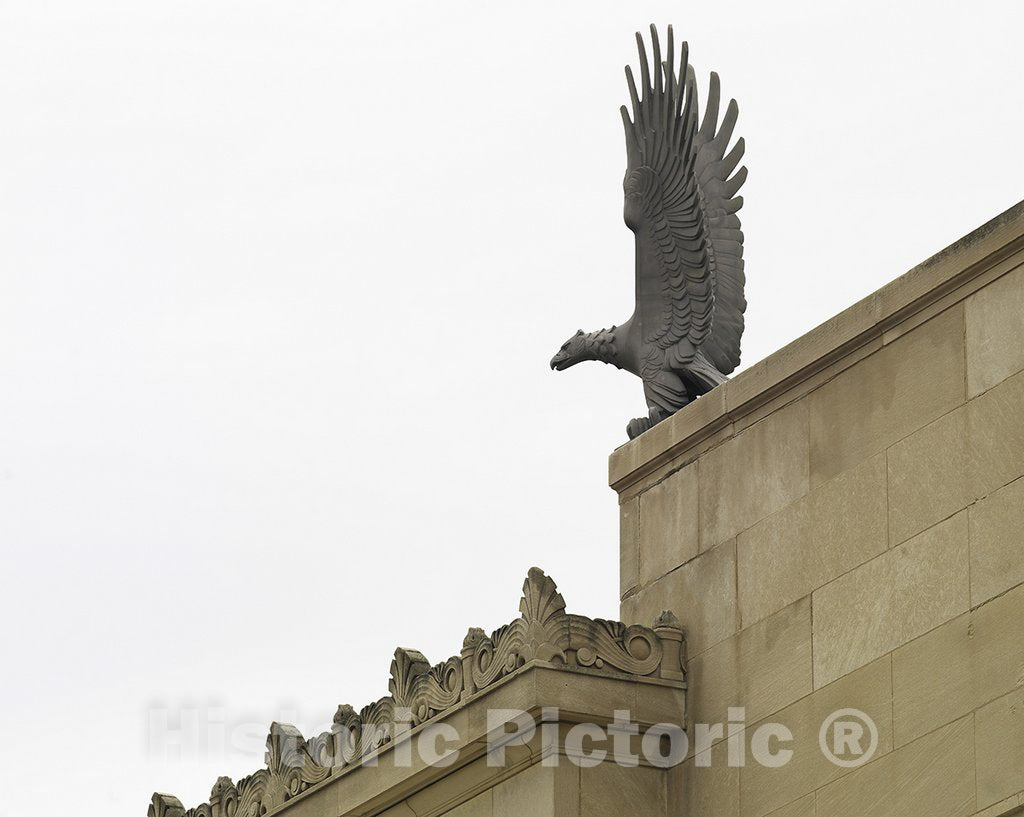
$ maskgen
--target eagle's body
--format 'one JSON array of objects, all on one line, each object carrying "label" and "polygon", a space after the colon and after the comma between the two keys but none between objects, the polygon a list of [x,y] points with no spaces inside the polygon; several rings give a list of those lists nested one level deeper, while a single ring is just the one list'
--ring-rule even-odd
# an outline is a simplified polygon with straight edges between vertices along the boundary
[{"label": "eagle's body", "polygon": [[580,331],[565,344],[550,364],[560,370],[583,360],[602,360],[642,377],[649,416],[632,421],[627,430],[632,438],[724,381],[738,364],[745,304],[741,225],[736,214],[743,202],[736,194],[746,177],[745,167],[733,174],[745,148],[742,139],[726,154],[738,111],[733,99],[718,126],[719,81],[712,73],[706,110],[699,128],[696,83],[684,42],[678,76],[674,67],[672,28],[668,32],[667,60],[662,62],[657,32],[652,25],[653,79],[642,39],[638,33],[643,97],[638,94],[631,70],[626,68],[633,113],[622,107],[628,162],[624,181],[626,225],[636,234],[636,301],[633,315],[622,325],[587,334]]}]

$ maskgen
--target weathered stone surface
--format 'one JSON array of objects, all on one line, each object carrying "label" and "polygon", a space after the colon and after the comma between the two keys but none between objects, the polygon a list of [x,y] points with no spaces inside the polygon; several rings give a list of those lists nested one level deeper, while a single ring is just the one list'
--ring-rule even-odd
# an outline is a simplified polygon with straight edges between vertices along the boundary
[{"label": "weathered stone surface", "polygon": [[639,496],[640,564],[640,583],[645,586],[696,556],[698,552],[698,490],[697,465],[690,465],[674,473]]},{"label": "weathered stone surface", "polygon": [[746,626],[786,606],[887,549],[886,512],[886,470],[884,453],[858,465],[740,534],[737,549],[738,571],[738,598],[742,624]]},{"label": "weathered stone surface", "polygon": [[1018,793],[1004,800],[985,808],[973,815],[973,817],[1019,817],[1024,809],[1024,793]]},{"label": "weathered stone surface", "polygon": [[1024,369],[1024,344],[1020,343],[1024,335],[1024,265],[983,288],[966,300],[966,336],[968,395],[974,396],[996,385],[1007,377]]},{"label": "weathered stone surface", "polygon": [[967,513],[961,513],[876,558],[814,592],[814,684],[820,687],[886,653],[967,610],[969,601]]},{"label": "weathered stone surface", "polygon": [[1024,479],[1019,479],[982,499],[970,508],[970,553],[971,605],[976,606],[1024,581]]},{"label": "weathered stone surface", "polygon": [[806,796],[770,813],[767,817],[815,817],[815,798],[813,793]]},{"label": "weathered stone surface", "polygon": [[[598,766],[580,769],[580,814],[590,817],[620,817],[640,810],[660,815],[670,813],[667,804],[667,776],[660,770],[648,767],[631,768],[611,763],[604,763]],[[518,812],[519,817],[530,812],[522,810]],[[560,816],[570,812],[558,812]]]},{"label": "weathered stone surface", "polygon": [[900,542],[1024,474],[1024,424],[1020,420],[1024,397],[1024,373],[1012,377],[891,447],[888,453],[890,538],[893,545]]},{"label": "weathered stone surface", "polygon": [[893,653],[894,728],[896,745],[902,745],[985,704],[1019,687],[1024,677],[1024,584],[970,612],[955,619],[898,649]]},{"label": "weathered stone surface", "polygon": [[555,769],[535,764],[497,785],[493,790],[493,817],[521,817],[526,814],[542,817],[557,817],[555,810]]},{"label": "weathered stone surface", "polygon": [[963,306],[958,304],[861,361],[809,395],[810,449],[810,480],[812,485],[819,485],[892,444],[962,403],[965,398]]},{"label": "weathered stone surface", "polygon": [[620,599],[624,598],[639,585],[639,545],[640,541],[639,522],[639,497],[634,497],[620,504]]},{"label": "weathered stone surface", "polygon": [[635,622],[653,621],[662,610],[669,609],[683,611],[680,621],[687,636],[687,646],[691,657],[698,654],[737,631],[738,625],[736,602],[735,559],[735,540],[730,540],[698,556],[625,600],[622,605],[621,614],[624,621]]},{"label": "weathered stone surface", "polygon": [[967,410],[965,406],[942,417],[891,447],[888,453],[890,542],[899,544],[933,524],[966,507],[973,500],[970,482],[971,455],[968,434]]},{"label": "weathered stone surface", "polygon": [[711,723],[726,722],[728,707],[745,707],[747,722],[755,721],[810,693],[812,688],[811,645],[811,607],[809,598],[805,598],[719,643],[689,662],[690,693],[688,701],[694,722]]},{"label": "weathered stone surface", "polygon": [[[886,656],[844,677],[785,708],[768,716],[766,720],[786,726],[793,734],[793,742],[786,746],[794,752],[788,763],[777,768],[763,766],[751,760],[740,771],[740,797],[742,817],[761,817],[791,801],[800,794],[811,792],[851,771],[830,762],[818,749],[819,729],[829,715],[840,709],[853,707],[867,714],[878,727],[879,742],[872,759],[876,760],[892,749],[891,684],[891,660]],[[763,722],[749,724],[747,730],[747,742]]]},{"label": "weathered stone surface", "polygon": [[[405,803],[410,807],[413,815],[434,814],[444,813],[446,817],[491,817],[493,810],[493,789],[486,789],[475,796],[469,796],[488,783],[493,783],[496,777],[495,769],[487,767],[485,758],[480,758],[472,763],[462,767],[459,773],[443,777],[412,795]],[[509,752],[510,764],[515,762],[520,758]],[[453,803],[460,803],[450,811],[447,810]]]},{"label": "weathered stone surface", "polygon": [[677,797],[669,802],[686,803],[686,808],[677,808],[674,813],[678,815],[706,815],[710,817],[738,817],[740,807],[739,768],[729,766],[727,744],[722,741],[686,760],[682,766]]},{"label": "weathered stone surface", "polygon": [[582,792],[581,777],[581,769],[573,764],[562,762],[555,769],[555,799],[554,808],[556,816],[581,814],[581,796]]},{"label": "weathered stone surface", "polygon": [[[416,817],[415,812],[405,803],[401,803],[381,813],[380,817]],[[488,809],[476,812],[470,811],[464,811],[460,806],[453,810],[445,817],[490,817],[491,813],[488,802]]]},{"label": "weathered stone surface", "polygon": [[972,453],[970,476],[974,497],[982,497],[1024,475],[1024,414],[1024,372],[1008,378],[998,385],[968,403],[968,435]]},{"label": "weathered stone surface", "polygon": [[[444,817],[492,817],[493,811],[493,789],[488,789],[475,797],[452,810],[446,813]],[[411,817],[418,817],[411,812],[410,812]]]},{"label": "weathered stone surface", "polygon": [[808,489],[808,462],[807,409],[804,401],[799,401],[760,421],[706,454],[699,462],[699,489],[701,548],[707,549],[732,537],[806,493]]},{"label": "weathered stone surface", "polygon": [[1024,790],[1024,690],[1017,690],[982,707],[975,713],[977,786],[978,807],[987,806]]},{"label": "weathered stone surface", "polygon": [[906,817],[910,815],[926,815],[930,817],[967,817],[975,811],[973,723],[971,717],[966,717],[865,765],[819,790],[816,796],[816,817]]}]

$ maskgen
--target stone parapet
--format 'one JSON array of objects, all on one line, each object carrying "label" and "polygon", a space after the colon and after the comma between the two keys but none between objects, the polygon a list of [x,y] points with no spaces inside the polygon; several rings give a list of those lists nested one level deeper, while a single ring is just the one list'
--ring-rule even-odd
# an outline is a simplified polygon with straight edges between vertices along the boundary
[{"label": "stone parapet", "polygon": [[[780,406],[813,389],[955,303],[963,300],[1020,264],[1024,245],[1024,202],[1021,202],[888,284],[796,340],[743,371],[642,435],[617,449],[609,459],[609,483],[621,496],[631,496],[664,476],[680,459],[692,460],[727,437],[760,420]],[[1019,290],[1006,281],[971,304],[977,320],[968,320],[967,335],[976,341],[966,376],[973,396],[1024,366],[1024,351],[1019,343],[992,343],[989,331],[995,329],[1008,340],[1019,325],[1020,308],[1024,308]]]},{"label": "stone parapet", "polygon": [[[678,610],[688,645],[689,717],[695,726],[742,714],[742,740],[749,744],[764,723],[786,726],[792,758],[782,765],[729,764],[726,738],[686,759],[677,813],[723,817],[956,817],[1017,815],[1024,804],[1024,659],[1021,621],[1024,601],[1024,202],[619,448],[610,457],[610,483],[620,497],[621,618],[642,622],[663,608]],[[861,762],[852,749],[846,765],[831,762],[820,747],[828,714],[846,709],[870,719],[877,733],[874,748]]]},{"label": "stone parapet", "polygon": [[[339,706],[331,729],[307,740],[292,725],[273,723],[267,739],[266,767],[236,782],[222,776],[214,785],[209,802],[187,810],[176,797],[154,793],[148,817],[257,817],[281,811],[314,817],[377,814],[418,796],[421,806],[398,814],[443,814],[541,761],[546,754],[564,753],[564,740],[546,740],[536,725],[545,722],[561,736],[575,723],[610,725],[625,711],[638,728],[685,723],[685,645],[679,623],[671,613],[662,613],[650,628],[569,614],[553,580],[534,567],[524,584],[519,617],[489,635],[476,627],[469,630],[460,654],[434,666],[416,650],[398,649],[391,666],[390,694],[358,711],[347,705]],[[529,733],[529,739],[511,741],[512,762],[488,763],[489,755],[505,743],[506,722],[492,713],[519,713],[512,735]],[[561,780],[556,798],[580,797],[579,784],[551,767],[549,784]],[[648,765],[638,778],[653,772],[657,791],[667,788],[662,769]],[[413,745],[426,746],[426,752],[412,752]],[[434,757],[440,738],[445,748]],[[444,792],[435,787],[444,778]]]}]

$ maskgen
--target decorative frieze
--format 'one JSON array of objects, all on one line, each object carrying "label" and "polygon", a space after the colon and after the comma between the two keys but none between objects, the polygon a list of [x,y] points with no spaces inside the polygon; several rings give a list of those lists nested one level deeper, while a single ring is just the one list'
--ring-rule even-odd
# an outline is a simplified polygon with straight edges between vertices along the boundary
[{"label": "decorative frieze", "polygon": [[209,802],[186,811],[177,797],[154,793],[148,817],[262,817],[310,787],[363,762],[405,732],[440,716],[527,666],[542,665],[575,672],[662,679],[678,685],[684,682],[684,640],[678,620],[670,613],[663,613],[651,628],[569,614],[553,580],[536,567],[531,569],[523,587],[519,618],[488,635],[478,627],[469,629],[461,653],[433,666],[419,651],[398,648],[390,667],[389,695],[357,711],[349,705],[338,706],[331,729],[307,740],[294,726],[273,722],[266,741],[266,767],[236,782],[220,776],[213,788]]}]

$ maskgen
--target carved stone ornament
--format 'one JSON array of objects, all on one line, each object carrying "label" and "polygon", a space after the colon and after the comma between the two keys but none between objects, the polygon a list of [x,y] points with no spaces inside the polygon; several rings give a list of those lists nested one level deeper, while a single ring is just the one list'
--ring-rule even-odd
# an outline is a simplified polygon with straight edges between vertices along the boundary
[{"label": "carved stone ornament", "polygon": [[649,416],[632,420],[626,429],[631,439],[725,381],[738,365],[746,304],[744,293],[743,237],[738,212],[744,200],[736,194],[746,179],[746,167],[735,170],[744,152],[743,138],[728,149],[739,110],[731,99],[719,124],[720,86],[718,75],[711,72],[707,103],[699,125],[696,81],[685,41],[681,46],[677,73],[673,30],[669,26],[664,61],[656,28],[651,26],[653,61],[649,62],[643,38],[637,33],[641,77],[639,92],[630,66],[625,68],[632,108],[621,107],[627,151],[624,216],[627,227],[635,234],[635,309],[624,324],[589,333],[579,330],[550,361],[553,369],[562,370],[582,361],[600,360],[642,378]]},{"label": "carved stone ornament", "polygon": [[676,616],[664,612],[652,628],[568,614],[554,581],[537,568],[531,568],[523,587],[519,618],[488,635],[479,628],[470,628],[460,654],[433,666],[419,651],[398,648],[391,665],[389,695],[357,711],[345,704],[338,707],[331,730],[306,740],[294,726],[273,722],[266,743],[266,767],[236,782],[221,776],[212,789],[209,802],[186,811],[179,800],[171,795],[155,793],[148,811],[149,817],[262,817],[309,788],[353,766],[360,765],[402,733],[435,718],[526,666],[541,665],[577,672],[660,678],[679,684],[684,681],[684,636]]}]

